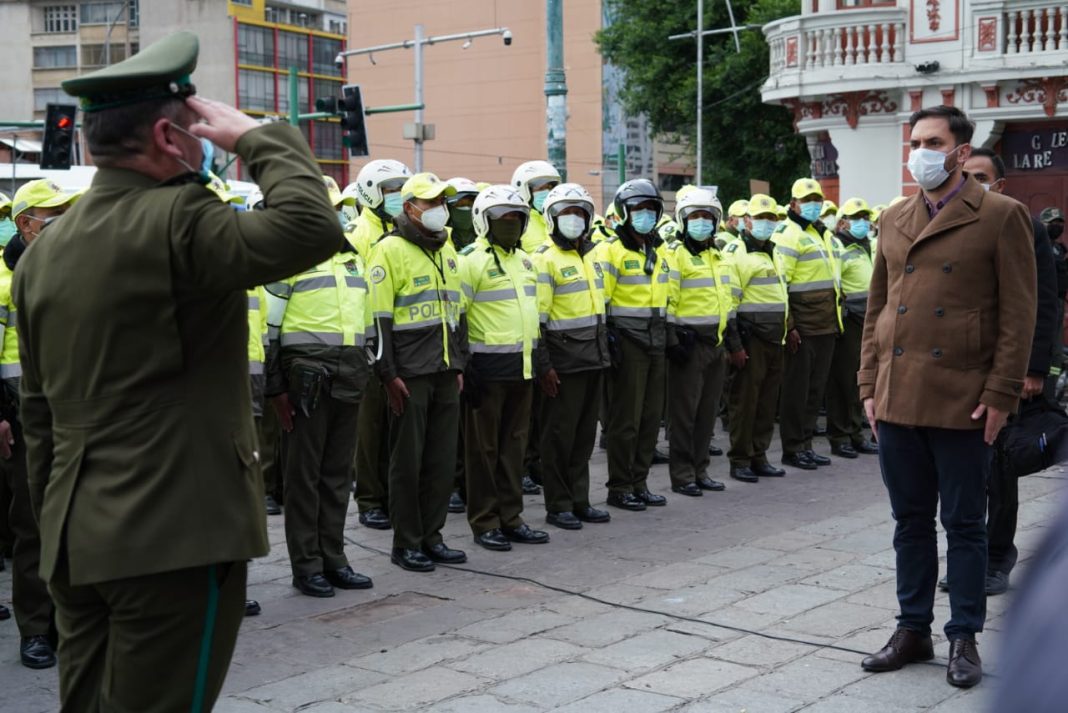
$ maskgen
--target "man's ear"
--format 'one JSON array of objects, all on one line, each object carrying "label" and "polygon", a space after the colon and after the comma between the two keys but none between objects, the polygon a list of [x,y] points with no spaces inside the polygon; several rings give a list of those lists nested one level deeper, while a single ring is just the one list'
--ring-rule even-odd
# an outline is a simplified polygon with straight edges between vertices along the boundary
[{"label": "man's ear", "polygon": [[184,160],[183,152],[176,142],[175,137],[178,132],[172,129],[173,122],[169,118],[161,117],[152,126],[152,141],[156,149],[162,153],[177,160]]},{"label": "man's ear", "polygon": [[961,145],[958,151],[958,160],[962,167],[965,162],[970,158],[972,150],[972,146],[970,143],[966,143]]}]

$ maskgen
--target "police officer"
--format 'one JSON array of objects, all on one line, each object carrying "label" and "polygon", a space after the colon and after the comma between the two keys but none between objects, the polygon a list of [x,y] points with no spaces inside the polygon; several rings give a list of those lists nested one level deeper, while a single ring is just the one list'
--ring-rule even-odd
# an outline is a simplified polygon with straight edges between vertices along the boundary
[{"label": "police officer", "polygon": [[541,324],[541,342],[536,354],[537,370],[542,393],[540,417],[543,476],[547,522],[563,529],[580,530],[584,524],[609,522],[609,513],[589,505],[589,462],[596,436],[598,411],[603,391],[603,371],[609,364],[603,285],[603,272],[590,238],[595,211],[592,196],[579,184],[567,183],[555,187],[546,199],[543,213],[551,240],[539,248],[534,257],[538,270],[538,301]]},{"label": "police officer", "polygon": [[548,533],[531,529],[521,518],[523,506],[521,479],[533,397],[533,351],[538,339],[537,273],[529,256],[517,246],[527,224],[529,207],[526,201],[507,185],[488,187],[478,194],[472,209],[473,225],[479,238],[461,252],[461,272],[466,301],[471,356],[465,372],[465,442],[468,519],[476,543],[489,550],[510,551],[512,542],[539,544],[549,541]]},{"label": "police officer", "polygon": [[455,190],[432,173],[418,173],[407,180],[402,188],[403,212],[395,218],[395,231],[381,241],[371,257],[371,293],[380,341],[375,369],[385,387],[391,413],[390,434],[389,512],[394,532],[391,561],[404,569],[422,572],[433,571],[435,562],[451,564],[466,562],[466,553],[446,547],[441,536],[455,474],[459,398],[468,351],[467,332],[457,254],[448,241],[446,200]]},{"label": "police officer", "polygon": [[[1057,283],[1058,309],[1057,316],[1057,325],[1063,325],[1065,299],[1068,294],[1068,251],[1062,238],[1064,226],[1063,212],[1055,207],[1047,207],[1042,210],[1039,216],[1039,220],[1045,228],[1052,245]],[[1054,345],[1053,356],[1045,389],[1045,394],[1048,400],[1056,401],[1056,388],[1063,369],[1064,358],[1063,353],[1063,329],[1057,329],[1054,336]]]},{"label": "police officer", "polygon": [[843,308],[843,331],[835,344],[826,395],[827,417],[827,433],[833,454],[847,458],[857,458],[859,453],[878,454],[878,446],[863,434],[863,412],[859,399],[855,376],[860,364],[860,352],[868,290],[873,267],[873,255],[869,239],[871,223],[869,206],[864,199],[855,197],[844,202],[839,213],[836,236],[842,247],[840,261]]},{"label": "police officer", "polygon": [[[355,456],[355,500],[359,511],[358,520],[362,525],[374,529],[390,529],[388,505],[389,437],[388,432],[389,412],[384,389],[373,369],[369,376],[357,419],[357,442]],[[403,211],[402,185],[412,174],[408,167],[400,161],[389,159],[369,161],[358,173],[353,189],[361,206],[360,218],[348,236],[365,263],[369,264],[372,253],[380,240],[394,230],[393,220]]]},{"label": "police officer", "polygon": [[714,246],[713,234],[722,214],[722,207],[711,190],[693,187],[685,193],[676,206],[677,240],[668,248],[673,257],[668,306],[667,346],[668,368],[668,399],[670,418],[670,473],[673,491],[688,496],[701,496],[705,490],[723,491],[724,485],[708,476],[709,453],[714,421],[718,415],[727,364],[724,342],[727,337],[733,362],[738,366],[744,363],[744,355],[733,323],[732,290],[739,289],[733,267]]},{"label": "police officer", "polygon": [[523,163],[515,169],[510,184],[523,198],[531,208],[530,220],[521,242],[521,248],[529,254],[533,254],[536,249],[546,242],[548,235],[547,227],[542,214],[544,203],[550,191],[561,182],[561,176],[555,167],[546,161],[536,160]]},{"label": "police officer", "polygon": [[24,666],[36,669],[47,668],[56,665],[55,642],[52,634],[53,604],[39,570],[41,549],[40,534],[33,512],[27,478],[26,443],[18,415],[20,378],[22,374],[19,355],[17,308],[12,295],[12,281],[15,268],[27,247],[36,240],[47,225],[64,213],[78,197],[77,193],[66,191],[51,180],[41,179],[25,183],[14,195],[12,214],[18,232],[3,252],[0,269],[0,380],[0,471],[12,496],[8,518],[13,535],[12,560],[12,595],[14,612],[20,635],[20,660]]},{"label": "police officer", "polygon": [[[104,70],[62,82],[65,92],[82,100],[84,139],[98,169],[90,191],[21,258],[14,280],[14,299],[19,308],[22,416],[28,454],[30,490],[41,531],[41,573],[57,606],[61,705],[64,710],[210,710],[221,688],[244,613],[247,560],[269,550],[248,383],[246,287],[275,281],[330,257],[343,237],[338,219],[323,190],[321,173],[301,133],[281,122],[264,125],[227,106],[192,96],[198,45],[195,35],[179,32]],[[263,212],[235,212],[204,189],[214,145],[239,156],[268,198]]]},{"label": "police officer", "polygon": [[787,335],[783,385],[780,409],[780,434],[782,439],[784,464],[806,470],[813,470],[822,465],[830,465],[830,459],[812,451],[812,440],[830,369],[836,337],[841,331],[840,294],[840,277],[833,236],[819,219],[825,200],[819,181],[803,178],[793,183],[788,218],[780,224],[774,236],[776,256],[789,290],[792,328]]},{"label": "police officer", "polygon": [[757,482],[759,477],[781,477],[786,472],[770,464],[765,456],[772,440],[779,389],[782,380],[784,339],[787,332],[788,296],[786,284],[776,259],[772,238],[777,226],[776,202],[767,195],[755,194],[747,202],[752,226],[745,240],[745,250],[734,254],[733,259],[741,296],[736,298],[737,325],[745,351],[744,365],[737,369],[731,382],[728,400],[730,443],[729,458],[732,478],[745,482]]},{"label": "police officer", "polygon": [[603,269],[612,366],[608,379],[607,447],[608,453],[608,505],[640,512],[648,507],[666,505],[666,498],[649,490],[647,481],[662,418],[665,380],[666,313],[670,274],[670,256],[666,246],[657,234],[656,225],[663,211],[663,202],[657,187],[646,178],[624,182],[616,192],[614,200],[619,219],[616,238],[606,241],[599,255]]},{"label": "police officer", "polygon": [[458,252],[473,242],[478,237],[474,229],[472,215],[473,204],[479,192],[478,185],[472,180],[462,177],[455,177],[448,180],[448,184],[456,190],[455,195],[450,196],[445,200],[449,211],[449,218],[450,238],[454,247]]},{"label": "police officer", "polygon": [[733,245],[740,245],[744,240],[745,234],[749,226],[747,220],[748,202],[744,199],[740,199],[731,203],[728,208],[726,222],[722,224],[723,229],[716,235],[715,242],[718,249],[728,252],[733,252],[739,248],[729,249]]}]

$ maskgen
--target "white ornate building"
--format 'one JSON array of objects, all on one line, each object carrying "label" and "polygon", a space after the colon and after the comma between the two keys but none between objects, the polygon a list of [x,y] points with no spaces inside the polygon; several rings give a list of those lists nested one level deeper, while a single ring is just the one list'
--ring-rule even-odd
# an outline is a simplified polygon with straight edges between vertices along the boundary
[{"label": "white ornate building", "polygon": [[1008,191],[1036,212],[1049,205],[1068,206],[1068,2],[1049,0],[803,0],[802,14],[771,23],[763,28],[770,46],[770,72],[761,92],[765,102],[782,104],[793,111],[796,130],[808,139],[814,175],[822,180],[830,197],[862,196],[876,203],[918,190],[904,165],[908,155],[909,115],[919,108],[939,104],[957,105],[977,123],[973,145],[995,148],[1007,163]]}]

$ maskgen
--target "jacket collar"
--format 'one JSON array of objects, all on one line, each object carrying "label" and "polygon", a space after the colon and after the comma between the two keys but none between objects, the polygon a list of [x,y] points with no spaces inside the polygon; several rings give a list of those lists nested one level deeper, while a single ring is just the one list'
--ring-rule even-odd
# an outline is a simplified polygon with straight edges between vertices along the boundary
[{"label": "jacket collar", "polygon": [[903,236],[914,244],[930,239],[950,230],[977,221],[979,217],[978,211],[985,196],[985,192],[981,185],[969,174],[965,172],[965,182],[958,195],[943,207],[941,211],[931,220],[923,196],[918,193],[909,198],[895,217],[894,223]]}]

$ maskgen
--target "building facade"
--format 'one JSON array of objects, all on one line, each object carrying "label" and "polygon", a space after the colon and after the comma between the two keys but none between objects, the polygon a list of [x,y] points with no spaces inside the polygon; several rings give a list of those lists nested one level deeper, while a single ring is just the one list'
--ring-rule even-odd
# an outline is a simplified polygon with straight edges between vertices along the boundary
[{"label": "building facade", "polygon": [[771,23],[763,29],[770,46],[770,72],[761,92],[765,102],[782,104],[792,110],[796,129],[808,139],[813,171],[835,199],[858,195],[878,204],[918,190],[907,169],[909,115],[919,108],[940,104],[958,106],[977,124],[973,145],[994,148],[1007,163],[1007,192],[1026,204],[1033,214],[1048,206],[1066,207],[1068,187],[1068,6],[1053,0],[802,0],[802,14]]}]

